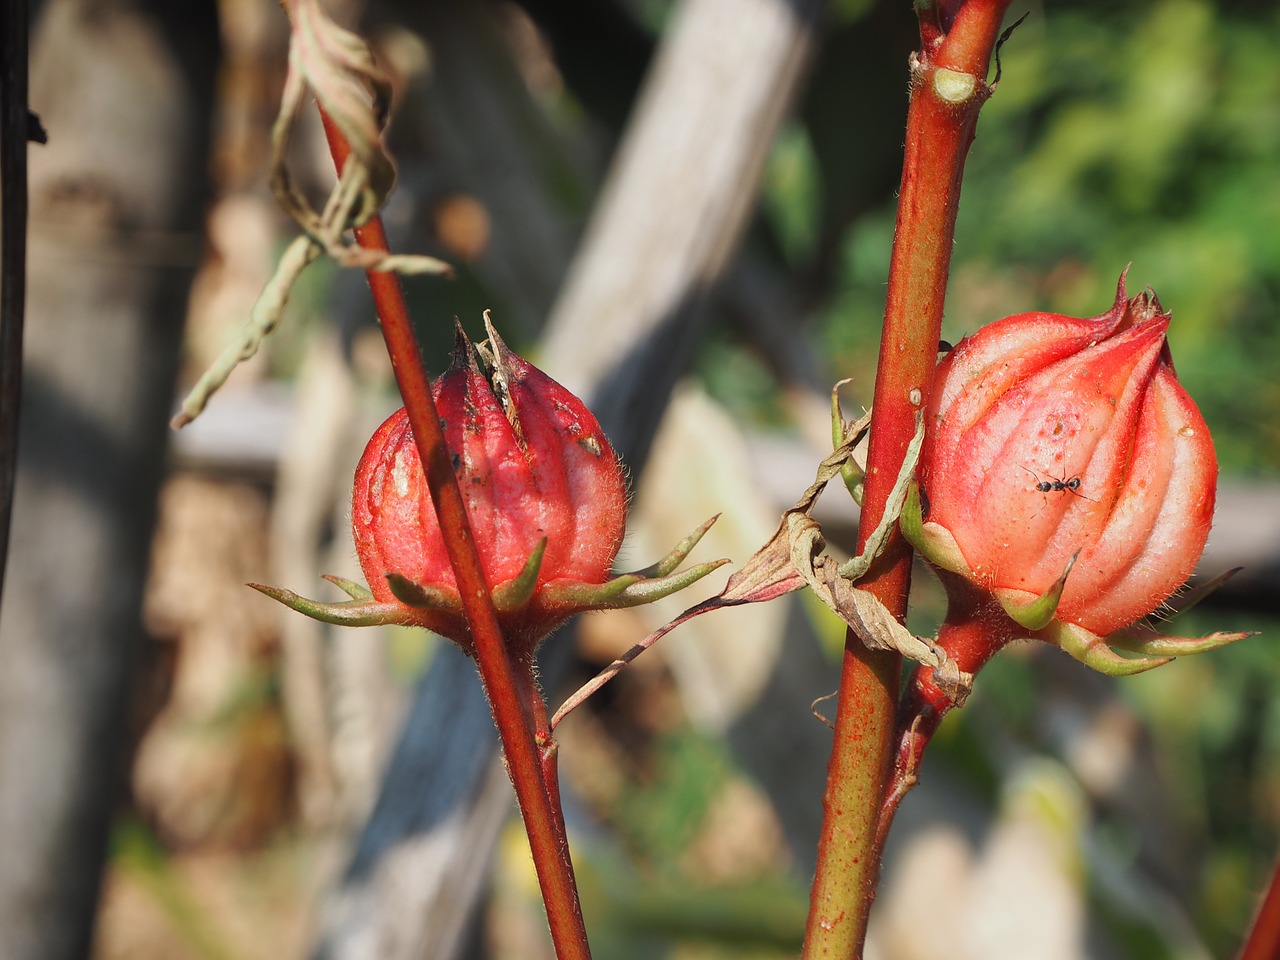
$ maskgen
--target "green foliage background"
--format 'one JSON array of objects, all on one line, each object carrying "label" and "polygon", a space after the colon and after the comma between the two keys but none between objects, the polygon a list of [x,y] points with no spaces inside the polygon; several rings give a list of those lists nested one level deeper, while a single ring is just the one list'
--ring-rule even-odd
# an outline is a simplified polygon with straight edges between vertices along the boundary
[{"label": "green foliage background", "polygon": [[[1201,0],[1128,4],[1050,4],[1035,7],[1002,50],[1003,79],[982,114],[966,174],[944,334],[954,339],[1000,316],[1037,308],[1090,317],[1109,307],[1118,274],[1128,263],[1130,289],[1152,286],[1173,315],[1170,338],[1180,378],[1200,404],[1216,438],[1224,473],[1271,473],[1280,468],[1280,157],[1280,10],[1272,4],[1215,4]],[[818,309],[823,336],[835,352],[835,365],[870,378],[893,220],[893,204],[887,202],[852,223],[841,238],[832,299]],[[788,251],[812,249],[821,217],[797,225],[796,210],[819,210],[821,161],[794,156],[805,134],[795,130],[779,149],[777,165],[790,173],[775,177],[771,209],[791,211],[775,219]]]}]

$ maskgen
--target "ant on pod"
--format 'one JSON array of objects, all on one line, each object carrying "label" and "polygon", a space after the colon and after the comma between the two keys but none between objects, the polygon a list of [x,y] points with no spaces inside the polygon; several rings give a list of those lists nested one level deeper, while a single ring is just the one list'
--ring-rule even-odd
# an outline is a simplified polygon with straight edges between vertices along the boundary
[{"label": "ant on pod", "polygon": [[1056,478],[1049,474],[1049,479],[1042,479],[1040,474],[1030,468],[1023,466],[1022,468],[1032,475],[1036,481],[1035,488],[1040,492],[1046,494],[1050,492],[1068,492],[1087,501],[1096,503],[1097,501],[1079,492],[1082,481],[1078,475],[1067,478]]}]

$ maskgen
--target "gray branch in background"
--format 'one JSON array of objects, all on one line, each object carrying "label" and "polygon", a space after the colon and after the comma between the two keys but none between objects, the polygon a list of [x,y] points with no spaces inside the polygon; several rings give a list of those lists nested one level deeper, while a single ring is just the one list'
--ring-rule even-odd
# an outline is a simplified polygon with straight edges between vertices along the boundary
[{"label": "gray branch in background", "polygon": [[548,372],[588,401],[629,463],[642,464],[674,383],[683,375],[702,328],[706,298],[740,244],[749,213],[754,209],[763,165],[778,128],[794,102],[802,73],[812,54],[816,23],[822,4],[816,0],[690,0],[678,6],[547,328],[542,360]]},{"label": "gray branch in background", "polygon": [[140,610],[188,287],[202,248],[202,214],[209,187],[205,173],[218,33],[214,4],[56,0],[47,4],[33,43],[31,99],[49,132],[49,145],[32,154],[26,365],[11,555],[0,622],[0,948],[7,960],[78,960],[88,955],[112,808],[118,796],[128,737],[125,710],[142,634]]},{"label": "gray branch in background", "polygon": [[[552,375],[589,400],[634,473],[640,472],[675,381],[685,372],[702,324],[705,299],[737,248],[757,193],[764,160],[780,123],[794,101],[822,5],[816,0],[685,0],[678,6],[619,151],[566,285],[552,312],[540,361]],[[460,955],[460,931],[483,888],[474,870],[489,863],[499,824],[494,809],[510,810],[510,786],[492,772],[496,742],[471,662],[452,655],[432,663],[384,779],[380,799],[357,845],[354,861],[329,907],[316,955],[327,960],[442,960]],[[519,124],[484,125],[492,140],[474,147],[501,156]],[[543,680],[553,690],[562,671],[545,662]],[[409,888],[436,899],[406,909]],[[477,132],[453,127],[449,136],[461,139]],[[820,793],[821,759],[817,760],[817,780],[811,798]]]},{"label": "gray branch in background", "polygon": [[473,906],[480,897],[498,830],[512,808],[510,784],[495,757],[493,722],[480,688],[474,663],[452,644],[444,643],[420,685],[383,782],[381,794],[363,830],[339,894],[324,915],[325,936],[316,954],[326,960],[354,958],[411,958],[457,956]]}]

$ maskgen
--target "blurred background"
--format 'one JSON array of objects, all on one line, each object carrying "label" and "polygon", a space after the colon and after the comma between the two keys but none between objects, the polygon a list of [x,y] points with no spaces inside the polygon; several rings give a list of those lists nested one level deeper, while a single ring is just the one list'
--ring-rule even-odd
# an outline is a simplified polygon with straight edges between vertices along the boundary
[{"label": "blurred background", "polygon": [[[541,902],[472,664],[421,631],[324,629],[243,587],[254,580],[330,598],[320,573],[359,577],[347,525],[350,476],[370,432],[398,403],[363,278],[320,262],[309,268],[279,331],[184,432],[166,429],[178,396],[237,333],[293,230],[266,186],[268,138],[287,61],[288,20],[267,0],[188,3],[48,0],[34,7],[31,100],[50,142],[31,149],[30,285],[20,475],[0,637],[0,941],[12,959],[549,958]],[[943,333],[952,342],[997,317],[1037,308],[1090,317],[1106,310],[1126,264],[1131,292],[1151,285],[1174,316],[1169,336],[1179,375],[1210,423],[1222,463],[1219,517],[1201,572],[1247,569],[1187,618],[1186,632],[1257,629],[1263,636],[1132,679],[1105,680],[1051,649],[1012,648],[984,671],[969,704],[946,722],[893,831],[868,957],[1209,958],[1234,952],[1280,847],[1280,229],[1280,11],[1263,0],[1014,3],[1009,18],[1030,14],[1001,51],[1001,83],[983,111],[967,170]],[[405,282],[429,370],[444,368],[455,314],[475,336],[485,308],[511,344],[590,401],[630,467],[634,510],[621,567],[645,566],[712,513],[724,515],[692,559],[748,558],[806,486],[829,445],[828,392],[843,377],[846,412],[870,401],[894,217],[915,19],[907,0],[329,1],[334,18],[366,35],[397,90],[388,140],[400,177],[385,214],[394,250],[436,254],[457,266],[458,280]],[[577,868],[596,956],[626,960],[790,957],[800,948],[830,735],[809,704],[835,691],[843,628],[806,596],[698,620],[667,638],[561,727],[561,766]],[[722,587],[723,579],[638,612],[589,616],[548,641],[543,676],[552,703],[678,611]],[[294,177],[318,199],[333,181],[318,125],[309,116],[295,135]],[[837,550],[851,546],[858,514],[846,495],[827,494],[818,515]],[[918,570],[912,629],[930,633],[943,613],[940,590]]]}]

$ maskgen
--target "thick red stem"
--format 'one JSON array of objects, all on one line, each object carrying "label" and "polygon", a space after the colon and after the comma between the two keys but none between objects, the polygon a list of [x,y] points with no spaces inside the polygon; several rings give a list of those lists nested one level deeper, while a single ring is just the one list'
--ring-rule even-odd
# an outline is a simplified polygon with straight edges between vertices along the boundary
[{"label": "thick red stem", "polygon": [[805,934],[804,957],[859,958],[878,873],[873,861],[879,855],[874,845],[876,820],[891,767],[893,726],[902,659],[897,654],[866,650],[854,635],[846,639],[840,694],[826,788],[823,798],[824,818]]},{"label": "thick red stem", "polygon": [[[474,644],[477,664],[490,702],[528,837],[557,955],[560,960],[589,960],[590,955],[561,811],[544,779],[540,753],[535,736],[535,715],[530,698],[537,699],[540,694],[520,682],[507,651],[450,460],[438,415],[397,276],[389,272],[366,273],[399,389],[404,400]],[[343,135],[321,109],[324,127],[336,168],[340,174],[351,150]],[[363,248],[385,251],[388,247],[380,218],[376,217],[354,231],[358,242]]]},{"label": "thick red stem", "polygon": [[[990,92],[984,77],[1009,0],[970,0],[941,11],[935,5],[920,10],[922,50],[913,60],[904,163],[876,384],[859,548],[880,520],[916,426],[916,412],[924,407],[932,387],[963,168],[981,106]],[[900,656],[870,651],[851,633],[847,636],[816,873],[812,890],[804,956],[859,958],[879,872],[879,812],[892,775]],[[900,621],[905,617],[910,581],[911,549],[896,532],[862,587],[876,595]]]}]

